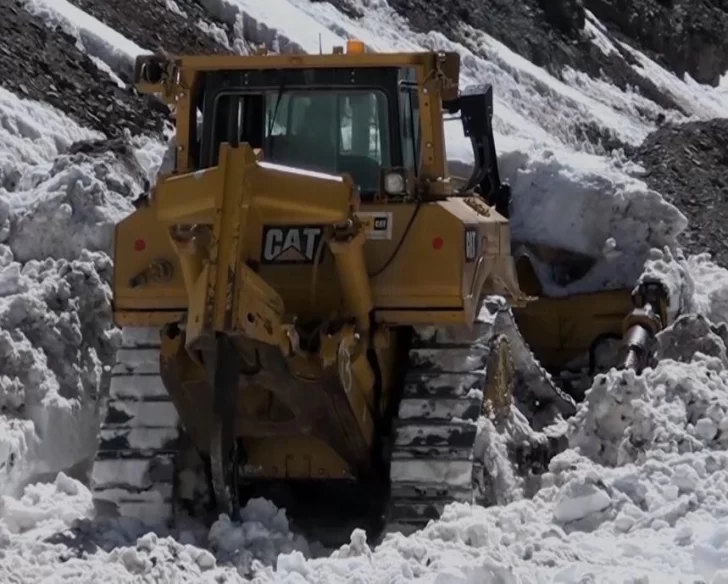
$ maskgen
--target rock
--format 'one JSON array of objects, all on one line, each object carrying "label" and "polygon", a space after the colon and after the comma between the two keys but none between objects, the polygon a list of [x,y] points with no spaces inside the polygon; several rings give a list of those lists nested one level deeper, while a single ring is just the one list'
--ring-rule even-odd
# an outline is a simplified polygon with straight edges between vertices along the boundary
[{"label": "rock", "polygon": [[632,44],[681,77],[687,72],[698,82],[716,86],[728,66],[728,36],[724,33],[728,26],[728,3],[705,0],[584,0],[585,6],[614,32],[631,40]]},{"label": "rock", "polygon": [[[84,126],[102,132],[109,138],[119,138],[127,128],[132,134],[162,134],[164,122],[170,119],[169,108],[153,96],[139,95],[132,88],[122,89],[84,53],[76,45],[76,38],[60,29],[52,30],[40,19],[11,2],[0,20],[0,36],[5,46],[13,47],[13,51],[0,50],[0,85],[21,96],[50,103]],[[206,14],[205,9],[194,0],[176,0],[186,17],[169,9],[165,0],[69,0],[75,5],[148,50],[164,50],[171,53],[230,54],[231,49],[196,26],[201,21],[209,26],[213,23],[229,36],[232,32]],[[122,80],[129,83],[130,67],[128,63],[111,67]]]},{"label": "rock", "polygon": [[[133,134],[148,133],[161,133],[165,119],[169,118],[169,109],[164,113],[149,108],[145,99],[130,89],[122,89],[105,73],[101,72],[89,58],[76,47],[76,38],[48,29],[41,19],[20,8],[8,10],[4,7],[0,25],[0,36],[5,44],[13,48],[12,52],[0,52],[0,85],[20,96],[40,101],[46,101],[57,107],[81,125],[101,132],[110,137],[119,137],[128,128]],[[126,106],[120,109],[116,103],[122,103]]]},{"label": "rock", "polygon": [[714,261],[722,265],[728,265],[728,238],[726,232],[728,221],[728,151],[725,146],[728,142],[728,119],[715,119],[678,125],[665,125],[650,135],[636,151],[634,158],[648,170],[644,179],[650,188],[657,190],[684,213],[690,222],[688,228],[680,237],[680,243],[688,253],[711,252]]},{"label": "rock", "polygon": [[[575,0],[522,0],[518,2],[507,0],[452,0],[448,2],[432,2],[428,0],[388,0],[393,9],[409,20],[413,29],[424,33],[436,30],[459,42],[477,54],[487,57],[482,46],[471,39],[463,28],[462,22],[483,31],[503,43],[515,52],[548,71],[557,78],[562,78],[564,66],[585,72],[596,79],[605,78],[622,89],[637,88],[644,96],[665,108],[682,111],[681,107],[650,80],[639,75],[630,65],[634,60],[627,51],[618,46],[616,52],[606,55],[584,34],[585,12],[590,6],[589,1]],[[349,0],[329,0],[341,12],[347,12]]]},{"label": "rock", "polygon": [[[174,54],[194,53],[199,54],[231,54],[230,49],[216,41],[213,37],[200,30],[195,23],[201,20],[209,25],[212,20],[200,3],[194,0],[176,0],[176,4],[186,13],[187,18],[169,9],[165,0],[68,0],[73,4],[147,50],[154,51],[164,51]],[[224,25],[216,23],[224,29]]]}]

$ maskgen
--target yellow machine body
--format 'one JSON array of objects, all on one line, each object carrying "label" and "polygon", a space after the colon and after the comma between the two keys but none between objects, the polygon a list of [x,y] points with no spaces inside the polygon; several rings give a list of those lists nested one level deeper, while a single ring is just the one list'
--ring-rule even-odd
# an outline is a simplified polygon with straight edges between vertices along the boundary
[{"label": "yellow machine body", "polygon": [[[177,126],[173,171],[160,175],[150,195],[115,229],[114,320],[121,327],[160,327],[162,377],[187,432],[200,452],[209,451],[215,394],[209,371],[220,334],[230,338],[240,366],[234,426],[245,452],[245,476],[257,478],[313,479],[363,477],[375,472],[377,430],[391,408],[404,375],[402,359],[412,325],[470,327],[485,295],[502,295],[515,309],[523,333],[539,357],[558,365],[585,351],[598,333],[619,330],[631,306],[626,290],[581,299],[528,299],[518,286],[508,220],[496,209],[499,184],[490,122],[488,95],[472,106],[458,93],[459,57],[456,53],[373,54],[352,43],[349,52],[319,55],[272,55],[171,57],[147,56],[138,58],[135,81],[140,92],[160,95],[173,109]],[[317,111],[320,116],[337,108],[338,161],[349,157],[352,167],[337,163],[322,169],[300,158],[311,150],[300,146],[304,132],[321,124],[313,113],[296,114],[297,100],[312,105],[321,94],[334,97]],[[447,110],[458,111],[481,154],[470,182],[448,176],[443,126]]]}]

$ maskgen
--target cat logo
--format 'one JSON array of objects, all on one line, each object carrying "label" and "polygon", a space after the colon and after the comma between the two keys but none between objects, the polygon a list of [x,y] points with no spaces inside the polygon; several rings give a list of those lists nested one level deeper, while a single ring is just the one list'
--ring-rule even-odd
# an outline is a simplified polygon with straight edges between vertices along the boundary
[{"label": "cat logo", "polygon": [[261,262],[265,264],[312,264],[324,231],[321,226],[299,225],[297,226],[267,226],[263,228],[263,246]]},{"label": "cat logo", "polygon": [[392,226],[393,222],[392,217],[393,216],[392,212],[381,212],[375,211],[373,212],[358,212],[355,214],[359,217],[364,218],[372,217],[374,222],[373,230],[367,233],[367,238],[373,240],[390,240],[392,237]]},{"label": "cat logo", "polygon": [[478,245],[478,233],[479,231],[477,227],[469,226],[465,228],[465,258],[467,263],[473,262],[479,254]]}]

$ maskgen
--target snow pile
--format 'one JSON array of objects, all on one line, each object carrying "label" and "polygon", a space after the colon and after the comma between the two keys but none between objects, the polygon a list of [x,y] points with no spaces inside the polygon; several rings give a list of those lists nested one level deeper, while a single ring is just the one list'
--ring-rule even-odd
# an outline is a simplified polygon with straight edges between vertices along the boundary
[{"label": "snow pile", "polygon": [[[27,486],[21,498],[3,497],[0,503],[0,554],[6,561],[0,562],[0,581],[34,582],[51,577],[56,581],[71,579],[83,582],[107,581],[111,583],[135,581],[168,583],[187,582],[246,582],[241,573],[253,573],[266,564],[274,564],[280,552],[310,553],[306,542],[291,533],[284,513],[262,499],[251,500],[242,512],[245,521],[244,525],[234,525],[224,516],[213,525],[209,534],[209,550],[193,545],[195,534],[183,532],[175,539],[168,534],[161,535],[147,530],[137,521],[126,519],[89,520],[93,515],[92,493],[81,483],[60,472],[54,483]],[[218,567],[218,562],[234,563],[235,567]]]},{"label": "snow pile", "polygon": [[110,333],[110,288],[111,264],[108,256],[98,253],[83,252],[77,260],[31,260],[22,265],[14,260],[8,247],[0,244],[0,364],[0,407],[4,415],[0,417],[0,493],[16,493],[26,480],[72,467],[94,453],[98,426],[96,403],[104,375],[104,366],[110,363],[118,343],[116,336]]},{"label": "snow pile", "polygon": [[0,191],[0,219],[5,222],[10,201],[8,193],[19,187],[22,179],[29,183],[33,178],[36,165],[44,169],[55,156],[68,150],[72,143],[80,140],[101,138],[100,134],[82,128],[60,112],[43,104],[19,98],[0,86],[0,187],[5,190]]},{"label": "snow pile", "polygon": [[713,263],[710,259],[709,254],[701,254],[687,258],[687,264],[691,275],[694,280],[696,289],[695,296],[696,310],[715,323],[720,323],[728,321],[728,270]]},{"label": "snow pile", "polygon": [[591,258],[595,265],[577,281],[554,281],[553,268],[530,253],[530,258],[547,294],[556,296],[619,287],[631,287],[641,274],[652,249],[676,248],[676,238],[687,226],[687,219],[676,207],[664,200],[660,194],[648,188],[644,182],[625,173],[625,168],[634,172],[634,165],[604,158],[587,154],[572,154],[568,164],[553,151],[539,152],[516,152],[502,155],[499,160],[501,175],[511,184],[513,197],[511,213],[512,237],[514,241],[547,246]]},{"label": "snow pile", "polygon": [[119,165],[114,153],[106,152],[95,159],[84,154],[67,155],[57,158],[45,177],[36,176],[28,191],[23,190],[22,185],[13,193],[11,225],[9,244],[18,261],[26,261],[32,258],[75,258],[84,250],[96,250],[111,251],[114,225],[133,211],[132,200],[142,192],[140,181],[132,181],[133,174],[126,168],[113,168]]},{"label": "snow pile", "polygon": [[[192,582],[196,583],[245,582],[233,569],[217,567],[215,558],[211,552],[188,544],[182,544],[169,537],[160,537],[151,532],[135,537],[136,541],[133,545],[123,545],[106,551],[97,545],[92,533],[78,532],[74,538],[59,531],[77,516],[88,514],[92,505],[90,492],[79,482],[60,474],[55,484],[28,488],[19,502],[4,501],[3,510],[5,517],[0,525],[0,552],[4,560],[0,563],[0,579],[4,582],[72,581],[93,583],[103,581],[112,584],[142,581],[169,584]],[[121,530],[125,527],[121,521],[115,528]]]},{"label": "snow pile", "polygon": [[241,511],[242,524],[232,523],[227,515],[222,515],[211,527],[209,533],[210,549],[216,552],[217,560],[235,565],[241,573],[247,574],[263,565],[271,565],[275,563],[279,554],[296,552],[308,555],[310,551],[308,544],[304,539],[291,533],[285,511],[277,508],[269,501],[262,499],[251,499]]},{"label": "snow pile", "polygon": [[93,509],[93,504],[90,492],[79,482],[60,472],[53,483],[40,483],[26,487],[22,497],[15,499],[4,495],[0,501],[0,508],[3,519],[2,525],[6,532],[12,534],[19,534],[34,529],[52,528],[59,531],[72,526],[73,522],[82,516],[89,514]]},{"label": "snow pile", "polygon": [[630,371],[618,372],[614,370],[598,378],[586,397],[584,407],[568,422],[573,432],[569,443],[592,460],[606,465],[621,465],[632,462],[642,464],[658,451],[671,454],[697,452],[706,448],[723,449],[728,445],[728,360],[725,343],[728,338],[728,330],[711,327],[702,316],[688,315],[678,319],[673,326],[659,334],[658,355],[663,359],[655,369],[649,369],[639,376]]},{"label": "snow pile", "polygon": [[[115,224],[132,210],[131,199],[139,195],[154,163],[158,163],[163,147],[148,140],[138,141],[142,154],[138,157],[123,151],[94,150],[94,142],[75,142],[98,138],[51,108],[16,98],[0,89],[0,143],[3,147],[0,162],[0,315],[0,493],[17,494],[27,481],[77,466],[94,453],[98,422],[97,401],[107,385],[105,368],[113,361],[119,334],[112,330],[110,305],[112,264],[109,257]],[[33,119],[44,119],[43,127],[36,124]]]},{"label": "snow pile", "polygon": [[149,53],[113,29],[107,26],[66,0],[20,0],[27,10],[45,20],[52,29],[58,26],[65,32],[76,38],[79,48],[85,52],[96,61],[97,65],[104,64],[111,70],[113,78],[123,85],[123,83],[114,73],[122,73],[128,78],[133,78],[133,61],[137,56]]}]

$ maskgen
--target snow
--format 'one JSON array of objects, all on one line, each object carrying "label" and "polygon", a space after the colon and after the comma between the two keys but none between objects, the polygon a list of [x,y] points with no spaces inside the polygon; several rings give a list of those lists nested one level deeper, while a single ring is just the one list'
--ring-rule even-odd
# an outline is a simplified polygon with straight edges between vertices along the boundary
[{"label": "snow", "polygon": [[[136,57],[150,52],[141,48],[118,32],[104,24],[66,0],[21,0],[21,4],[31,13],[40,17],[52,28],[59,26],[66,32],[76,38],[78,46],[91,57],[95,57],[104,63],[115,73],[124,72],[129,79],[133,70],[133,62]],[[111,76],[116,80],[116,75]]]},{"label": "snow", "polygon": [[[596,149],[578,137],[575,123],[593,123],[636,145],[653,129],[657,115],[686,120],[638,96],[571,70],[563,83],[524,60],[487,35],[470,30],[471,47],[459,46],[437,33],[416,34],[380,0],[352,2],[367,11],[362,21],[352,21],[327,4],[296,0],[203,0],[204,7],[253,41],[278,49],[318,52],[356,36],[378,50],[456,49],[461,53],[466,84],[495,83],[495,120],[501,172],[513,184],[513,237],[521,242],[559,247],[591,258],[596,264],[583,280],[566,284],[545,280],[552,294],[632,285],[638,277],[661,280],[669,290],[671,326],[657,337],[658,364],[638,375],[613,370],[597,378],[575,417],[567,421],[569,448],[553,460],[540,485],[523,485],[505,461],[503,438],[489,420],[481,419],[480,456],[497,468],[503,504],[488,509],[453,503],[440,520],[411,535],[390,534],[376,547],[360,531],[353,531],[350,544],[329,551],[293,532],[284,511],[259,498],[248,502],[239,525],[222,516],[208,531],[193,523],[172,534],[131,520],[97,518],[84,479],[98,424],[98,400],[107,390],[107,372],[121,337],[110,323],[110,252],[114,224],[132,210],[131,201],[155,175],[169,148],[150,138],[133,138],[130,155],[69,153],[73,141],[100,138],[49,106],[20,99],[0,87],[0,464],[0,582],[201,582],[370,583],[415,581],[436,584],[576,582],[728,582],[728,326],[728,272],[704,255],[685,258],[674,241],[687,219],[639,179],[640,171],[619,153]],[[86,52],[113,77],[145,51],[64,0],[23,0],[25,7],[72,32]],[[635,51],[641,70],[696,117],[728,116],[728,75],[717,89],[678,79]],[[470,150],[457,125],[448,124],[448,151],[453,162],[468,163]],[[591,14],[585,28],[601,51],[614,51],[615,43]],[[508,432],[526,431],[514,414]],[[233,44],[242,53],[248,45],[238,37]],[[547,266],[534,259],[537,271],[546,276]],[[174,0],[166,0],[169,10],[182,12]]]},{"label": "snow", "polygon": [[675,237],[687,227],[687,219],[678,209],[664,200],[660,194],[647,188],[643,182],[626,174],[613,161],[585,153],[573,153],[568,164],[551,150],[536,154],[519,152],[505,154],[498,160],[502,175],[510,177],[513,199],[511,223],[513,241],[551,246],[593,258],[597,263],[582,279],[565,285],[553,281],[550,267],[529,254],[534,267],[544,286],[544,292],[555,296],[614,287],[630,287],[642,270],[650,249],[675,246]]},{"label": "snow", "polygon": [[110,293],[111,262],[109,258],[115,224],[132,210],[131,200],[142,192],[142,183],[162,154],[163,146],[148,139],[137,140],[140,154],[123,161],[108,153],[96,156],[69,153],[70,145],[77,140],[101,138],[100,134],[86,131],[54,108],[18,98],[0,88],[2,162],[0,166],[0,363],[0,406],[4,415],[0,417],[0,493],[17,495],[28,481],[79,465],[94,453],[98,419],[95,400],[103,387],[104,369],[113,357],[118,334],[110,329]]},{"label": "snow", "polygon": [[[0,86],[0,179],[4,188],[8,190],[14,190],[28,170],[33,166],[48,163],[61,152],[67,150],[73,142],[83,139],[101,138],[100,134],[82,128],[58,111],[49,106],[18,98],[13,94]],[[42,124],[36,120],[43,120]]]}]

